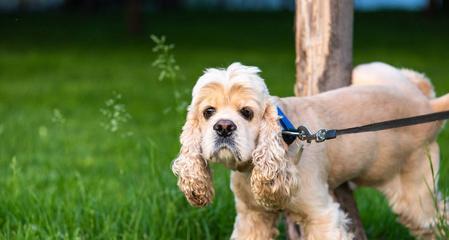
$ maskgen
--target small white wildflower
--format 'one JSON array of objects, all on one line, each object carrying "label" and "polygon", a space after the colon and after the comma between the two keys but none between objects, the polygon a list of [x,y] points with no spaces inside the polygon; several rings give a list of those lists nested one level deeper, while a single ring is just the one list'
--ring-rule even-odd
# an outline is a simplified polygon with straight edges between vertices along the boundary
[{"label": "small white wildflower", "polygon": [[135,134],[131,131],[128,131],[122,134],[123,139],[124,138],[133,136]]},{"label": "small white wildflower", "polygon": [[17,165],[17,161],[16,156],[13,156],[10,164],[10,168],[14,171],[16,169]]},{"label": "small white wildflower", "polygon": [[38,133],[41,138],[46,138],[48,135],[48,130],[46,126],[40,126],[38,129]]},{"label": "small white wildflower", "polygon": [[114,96],[106,101],[105,102],[105,107],[100,109],[101,113],[105,119],[100,125],[106,130],[113,133],[118,131],[121,129],[122,125],[126,123],[130,118],[131,120],[131,115],[127,111],[125,105],[121,103],[122,95],[114,92]]},{"label": "small white wildflower", "polygon": [[39,230],[39,227],[35,224],[29,224],[28,227],[31,231],[35,232]]},{"label": "small white wildflower", "polygon": [[188,102],[186,101],[180,101],[176,109],[177,112],[180,113],[184,113],[186,110],[188,106]]},{"label": "small white wildflower", "polygon": [[158,53],[157,59],[153,61],[152,65],[159,69],[159,78],[158,76],[159,81],[163,81],[166,79],[173,80],[177,78],[177,73],[180,69],[176,62],[173,54],[171,53],[175,45],[166,43],[166,39],[165,36],[158,37],[154,35],[151,35],[151,38],[156,45],[153,48],[153,52]]},{"label": "small white wildflower", "polygon": [[53,113],[51,121],[54,123],[60,124],[64,124],[66,121],[65,117],[63,115],[59,109],[55,108],[53,111]]},{"label": "small white wildflower", "polygon": [[165,115],[169,114],[172,110],[170,107],[167,107],[163,109],[162,113]]}]

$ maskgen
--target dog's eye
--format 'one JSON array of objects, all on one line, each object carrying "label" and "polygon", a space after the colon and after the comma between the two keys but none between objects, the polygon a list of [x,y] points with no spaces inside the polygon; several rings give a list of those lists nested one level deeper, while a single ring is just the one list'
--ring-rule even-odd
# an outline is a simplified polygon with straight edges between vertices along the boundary
[{"label": "dog's eye", "polygon": [[203,112],[203,115],[206,120],[210,118],[216,111],[216,109],[212,107],[210,107],[206,108]]},{"label": "dog's eye", "polygon": [[245,107],[240,110],[240,114],[247,120],[249,121],[253,118],[254,114],[252,110],[248,107]]}]

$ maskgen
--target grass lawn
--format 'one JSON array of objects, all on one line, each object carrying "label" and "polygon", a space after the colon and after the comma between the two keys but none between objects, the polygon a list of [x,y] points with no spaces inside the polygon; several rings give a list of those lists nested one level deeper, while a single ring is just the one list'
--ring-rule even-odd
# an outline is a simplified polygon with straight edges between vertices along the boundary
[{"label": "grass lawn", "polygon": [[[189,101],[189,91],[205,67],[226,66],[234,61],[259,66],[273,95],[287,96],[293,93],[294,72],[293,13],[215,13],[194,12],[186,13],[147,14],[145,36],[131,38],[125,34],[123,15],[113,13],[85,16],[56,13],[19,16],[0,14],[0,239],[229,239],[235,215],[233,199],[229,186],[229,172],[221,166],[214,166],[216,196],[213,205],[202,209],[190,207],[176,186],[176,180],[170,170],[170,162],[177,155],[180,127],[184,119],[184,112],[175,109],[181,104],[174,96],[175,89],[184,101]],[[439,95],[449,91],[449,17],[430,19],[419,14],[391,12],[355,14],[354,64],[373,61],[381,61],[426,72],[433,81]],[[355,193],[369,239],[411,239],[406,229],[397,223],[384,198],[371,189],[360,189]],[[157,80],[158,71],[150,66],[155,57],[151,50],[153,45],[149,37],[150,33],[167,36],[169,41],[176,44],[175,54],[181,69],[177,84]],[[446,195],[448,191],[449,129],[445,129],[439,137],[442,155],[441,186]],[[131,117],[118,120],[119,125],[112,125],[104,113],[118,111],[123,117],[125,113],[121,104],[126,105],[126,111]],[[120,93],[121,99],[113,98]]]}]

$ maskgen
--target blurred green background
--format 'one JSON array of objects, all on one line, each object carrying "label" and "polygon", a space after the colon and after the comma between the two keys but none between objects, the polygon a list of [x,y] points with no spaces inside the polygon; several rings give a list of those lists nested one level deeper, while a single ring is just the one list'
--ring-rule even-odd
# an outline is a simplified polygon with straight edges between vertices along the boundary
[{"label": "blurred green background", "polygon": [[[0,239],[227,239],[232,231],[235,214],[233,198],[229,186],[229,171],[220,166],[214,166],[216,196],[213,205],[198,210],[188,205],[176,185],[176,180],[170,170],[170,163],[179,149],[178,138],[185,115],[185,103],[190,101],[190,89],[206,67],[224,67],[235,61],[260,67],[272,95],[292,96],[295,73],[294,57],[293,11],[242,11],[234,12],[210,10],[192,11],[147,11],[142,16],[141,31],[130,35],[124,11],[113,10],[87,12],[79,11],[16,11],[0,14]],[[421,12],[379,11],[373,12],[356,12],[354,22],[354,65],[365,62],[382,61],[401,67],[411,68],[426,73],[432,80],[439,95],[449,92],[449,16],[444,14],[425,14]],[[370,239],[412,239],[405,228],[398,224],[382,196],[371,189],[361,189],[355,192],[363,223]],[[156,59],[150,34],[167,36],[168,42],[176,44],[173,52],[180,69],[173,81],[158,81],[159,71],[150,64]],[[446,127],[439,138],[442,153],[441,186],[446,197],[448,187],[449,131]]]}]

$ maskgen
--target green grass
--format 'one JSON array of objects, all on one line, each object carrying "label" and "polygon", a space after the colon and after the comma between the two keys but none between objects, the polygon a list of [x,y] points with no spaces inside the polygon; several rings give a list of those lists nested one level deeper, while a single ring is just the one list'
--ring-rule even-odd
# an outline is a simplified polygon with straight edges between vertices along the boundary
[{"label": "green grass", "polygon": [[[229,239],[235,215],[233,198],[229,188],[229,172],[221,166],[214,166],[216,196],[213,205],[203,209],[196,209],[189,206],[176,186],[176,180],[170,170],[170,162],[177,155],[179,130],[184,118],[172,110],[175,104],[172,83],[157,81],[158,72],[150,65],[156,57],[151,51],[150,33],[167,36],[169,41],[176,44],[175,54],[181,69],[181,77],[176,87],[182,92],[189,91],[204,68],[214,66],[226,66],[234,61],[259,66],[273,95],[287,96],[292,94],[294,75],[293,13],[191,13],[146,14],[146,35],[133,38],[126,36],[123,15],[110,13],[91,16],[79,16],[63,14],[0,15],[0,239]],[[449,92],[449,18],[428,19],[417,13],[382,13],[357,14],[355,18],[354,63],[381,61],[426,72],[433,81],[439,94]],[[371,189],[361,189],[355,194],[369,239],[411,239],[406,229],[398,224],[382,196]],[[133,118],[121,124],[117,132],[106,131],[100,123],[106,121],[100,110],[113,95],[114,91],[122,94],[122,101]],[[445,129],[439,139],[442,154],[441,187],[448,190],[449,130]],[[64,120],[54,114],[58,109]],[[122,136],[131,131],[132,136]]]}]

